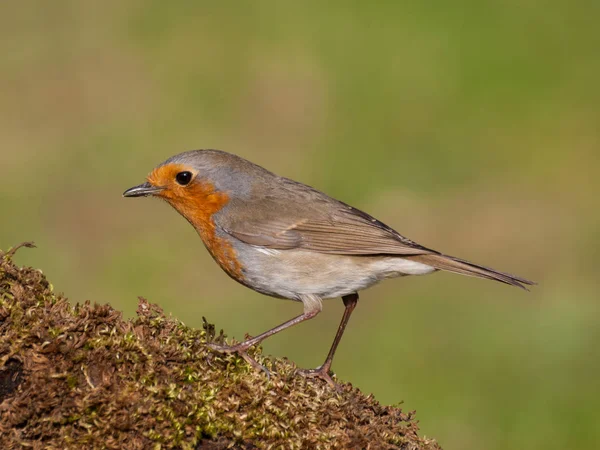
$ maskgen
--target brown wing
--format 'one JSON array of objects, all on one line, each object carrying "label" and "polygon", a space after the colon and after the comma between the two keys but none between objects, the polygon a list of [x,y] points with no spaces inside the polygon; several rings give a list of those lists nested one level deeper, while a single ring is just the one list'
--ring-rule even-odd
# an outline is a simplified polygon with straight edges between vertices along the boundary
[{"label": "brown wing", "polygon": [[220,222],[221,227],[228,233],[238,239],[249,244],[276,249],[287,249],[298,248],[322,253],[356,255],[392,254],[397,255],[415,255],[437,253],[413,242],[371,216],[350,206],[329,197],[322,193],[304,185],[293,182],[295,189],[282,189],[287,195],[262,195],[259,204],[247,203],[239,199],[232,202],[231,206],[233,214],[227,214]]},{"label": "brown wing", "polygon": [[225,231],[241,241],[254,245],[275,249],[304,249],[322,253],[352,255],[396,255],[432,266],[436,269],[493,280],[526,289],[526,285],[534,285],[532,281],[437,252],[417,244],[371,216],[309,187],[286,179],[279,179],[278,191],[286,195],[275,195],[268,191],[259,193],[259,203],[248,202],[241,199],[234,199],[228,206],[233,214],[226,214],[218,217],[219,226]]}]

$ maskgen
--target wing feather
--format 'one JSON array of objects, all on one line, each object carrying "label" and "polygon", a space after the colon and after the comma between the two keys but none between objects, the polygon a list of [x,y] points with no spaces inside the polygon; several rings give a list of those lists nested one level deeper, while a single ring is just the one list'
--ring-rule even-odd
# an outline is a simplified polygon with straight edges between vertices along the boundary
[{"label": "wing feather", "polygon": [[362,211],[326,196],[319,192],[311,191],[310,194],[319,196],[316,201],[306,202],[281,201],[276,197],[263,197],[260,207],[240,202],[234,205],[236,219],[222,223],[222,229],[239,240],[249,244],[275,249],[303,249],[327,254],[368,255],[388,254],[393,255],[415,255],[437,253],[418,244],[404,237],[391,228]]}]

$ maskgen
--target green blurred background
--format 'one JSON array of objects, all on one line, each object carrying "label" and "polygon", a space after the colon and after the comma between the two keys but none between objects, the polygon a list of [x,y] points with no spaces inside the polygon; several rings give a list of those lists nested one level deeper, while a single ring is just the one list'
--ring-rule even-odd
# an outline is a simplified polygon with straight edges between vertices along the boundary
[{"label": "green blurred background", "polygon": [[[535,449],[592,448],[600,441],[600,328],[598,290],[600,88],[600,3],[587,1],[327,2],[254,2],[70,1],[0,3],[0,215],[0,248],[33,239],[40,248],[19,253],[18,262],[42,268],[57,288],[75,301],[108,302],[131,317],[141,294],[190,326],[200,327],[202,314],[237,338],[260,332],[299,313],[299,305],[262,296],[234,283],[216,266],[187,222],[159,201],[122,199],[122,190],[141,182],[153,166],[175,153],[196,148],[217,148],[234,152],[283,175],[300,180],[367,211],[423,245],[536,280],[541,284],[528,293],[495,283],[447,274],[388,281],[364,293],[333,365],[337,375],[388,404],[404,401],[403,408],[417,411],[424,435],[435,437],[447,449]],[[341,300],[330,300],[319,318],[266,341],[264,350],[311,368],[323,362],[343,310]]]}]

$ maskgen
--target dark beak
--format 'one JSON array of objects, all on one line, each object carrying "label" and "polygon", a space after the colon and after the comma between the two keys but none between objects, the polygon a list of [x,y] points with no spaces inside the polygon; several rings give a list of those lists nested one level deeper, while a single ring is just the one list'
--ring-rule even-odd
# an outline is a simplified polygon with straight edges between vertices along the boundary
[{"label": "dark beak", "polygon": [[152,186],[150,183],[147,182],[140,185],[131,188],[127,190],[123,193],[123,197],[136,197],[149,196],[154,195],[163,190],[163,188],[161,187]]}]

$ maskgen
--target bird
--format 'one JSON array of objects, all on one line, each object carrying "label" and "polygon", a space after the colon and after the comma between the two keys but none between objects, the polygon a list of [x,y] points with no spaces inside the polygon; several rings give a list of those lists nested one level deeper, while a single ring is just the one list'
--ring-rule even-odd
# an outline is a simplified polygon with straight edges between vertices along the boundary
[{"label": "bird", "polygon": [[323,364],[314,369],[297,369],[300,374],[321,379],[333,386],[331,367],[336,350],[359,298],[358,292],[389,278],[428,274],[443,271],[491,280],[525,289],[535,282],[439,252],[414,242],[372,216],[310,186],[276,174],[235,154],[213,149],[185,151],[171,157],[154,168],[143,183],[126,190],[123,197],[156,197],[167,202],[194,227],[213,259],[234,280],[255,291],[272,297],[300,302],[304,308],[302,314],[260,334],[233,345],[208,344],[213,351],[221,353],[236,353],[257,369],[270,373],[248,354],[248,350],[273,335],[316,316],[322,310],[323,300],[341,297],[345,308],[333,342]]}]

